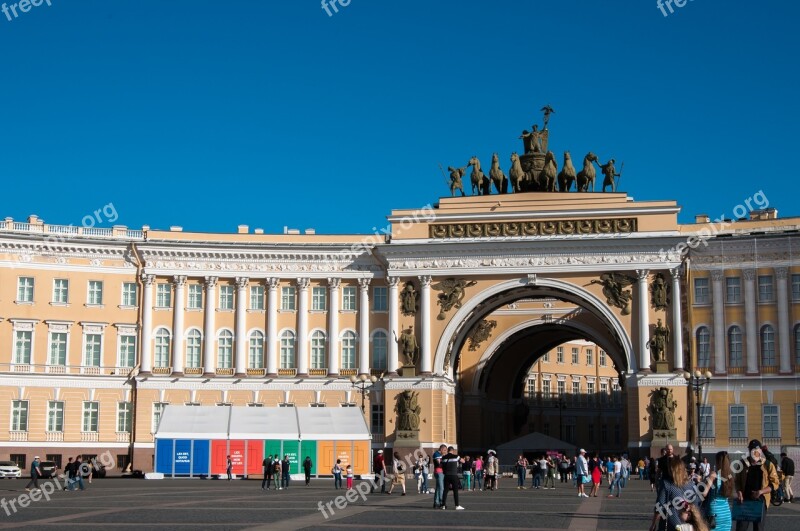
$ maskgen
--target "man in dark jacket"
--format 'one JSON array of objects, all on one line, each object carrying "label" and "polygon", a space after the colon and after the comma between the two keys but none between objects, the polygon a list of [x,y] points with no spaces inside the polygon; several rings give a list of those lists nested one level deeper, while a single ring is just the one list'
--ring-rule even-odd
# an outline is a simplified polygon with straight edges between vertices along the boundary
[{"label": "man in dark jacket", "polygon": [[781,470],[784,475],[784,495],[787,499],[788,502],[793,503],[793,493],[791,485],[795,470],[795,462],[784,452],[779,455],[781,455]]},{"label": "man in dark jacket", "polygon": [[442,501],[441,508],[446,509],[447,491],[452,488],[456,511],[465,509],[459,505],[459,479],[458,470],[459,464],[465,461],[457,455],[454,448],[451,445],[448,449],[448,453],[441,458],[444,478],[444,489],[442,495]]},{"label": "man in dark jacket", "polygon": [[305,475],[305,485],[309,487],[311,476],[311,472],[313,467],[313,463],[310,456],[306,456],[306,457],[303,463],[303,468]]},{"label": "man in dark jacket", "polygon": [[264,490],[266,485],[266,490],[270,489],[271,478],[273,471],[273,467],[272,456],[268,455],[262,462],[264,477],[262,481],[261,489]]},{"label": "man in dark jacket", "polygon": [[289,486],[291,462],[288,455],[285,455],[282,464],[282,489],[288,489]]}]

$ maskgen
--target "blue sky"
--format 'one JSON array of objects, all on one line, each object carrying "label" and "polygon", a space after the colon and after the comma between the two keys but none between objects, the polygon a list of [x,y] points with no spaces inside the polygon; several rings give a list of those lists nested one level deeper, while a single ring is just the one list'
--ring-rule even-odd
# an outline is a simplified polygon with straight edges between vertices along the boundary
[{"label": "blue sky", "polygon": [[570,149],[577,166],[587,151],[625,163],[621,188],[637,199],[675,199],[683,208],[680,220],[688,223],[696,213],[731,216],[734,208],[761,189],[782,217],[799,215],[794,175],[798,117],[798,43],[795,35],[800,3],[776,0],[758,2],[694,0],[665,17],[652,0],[619,1],[449,0],[418,2],[355,0],[329,17],[317,0],[263,1],[52,0],[11,19],[0,13],[0,176],[3,182],[0,215],[22,219],[35,212],[48,223],[79,224],[84,216],[112,202],[122,225],[159,228],[180,225],[186,230],[233,232],[240,223],[278,233],[286,226],[326,233],[363,232],[385,225],[390,209],[420,207],[450,194],[438,165],[463,165],[476,154],[487,169],[495,151],[507,173],[511,151],[521,151],[520,131],[541,120],[540,106],[553,105],[550,147],[558,155]]}]

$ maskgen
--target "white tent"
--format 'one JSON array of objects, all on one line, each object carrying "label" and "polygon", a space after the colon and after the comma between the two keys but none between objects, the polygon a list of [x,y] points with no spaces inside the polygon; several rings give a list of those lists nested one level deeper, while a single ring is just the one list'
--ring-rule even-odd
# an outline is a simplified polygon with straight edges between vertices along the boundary
[{"label": "white tent", "polygon": [[297,408],[289,408],[232,407],[228,435],[230,439],[262,439],[266,438],[273,439],[298,439],[298,421]]},{"label": "white tent", "polygon": [[156,437],[170,439],[224,439],[228,437],[228,431],[231,407],[174,406],[169,404],[163,411],[157,428]]},{"label": "white tent", "polygon": [[363,415],[359,409],[349,407],[325,408],[303,408],[297,409],[299,423],[300,437],[304,440],[368,440],[372,437]]}]

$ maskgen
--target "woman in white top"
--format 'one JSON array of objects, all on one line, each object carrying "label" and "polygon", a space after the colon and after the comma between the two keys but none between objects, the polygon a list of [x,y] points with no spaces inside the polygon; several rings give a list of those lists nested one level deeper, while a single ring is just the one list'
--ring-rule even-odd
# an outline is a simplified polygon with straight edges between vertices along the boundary
[{"label": "woman in white top", "polygon": [[399,484],[402,489],[402,495],[406,496],[405,475],[406,468],[402,461],[398,452],[394,452],[392,464],[393,468],[393,479],[389,490],[386,494],[391,494],[395,486]]}]

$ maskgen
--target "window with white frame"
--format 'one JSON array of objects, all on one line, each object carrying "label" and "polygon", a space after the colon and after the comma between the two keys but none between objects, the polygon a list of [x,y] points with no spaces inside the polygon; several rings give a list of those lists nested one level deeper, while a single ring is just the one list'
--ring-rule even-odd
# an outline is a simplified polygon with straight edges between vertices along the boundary
[{"label": "window with white frame", "polygon": [[311,309],[314,311],[325,311],[326,309],[327,301],[326,303],[327,291],[324,286],[316,286],[311,289],[312,297],[312,305]]},{"label": "window with white frame", "polygon": [[54,401],[48,401],[47,416],[47,432],[63,432],[64,418],[64,401]]},{"label": "window with white frame", "polygon": [[547,379],[543,379],[542,382],[542,397],[545,399],[550,399],[551,397],[551,382],[549,378]]},{"label": "window with white frame", "polygon": [[793,301],[800,301],[800,274],[791,274],[791,296]]},{"label": "window with white frame", "polygon": [[11,431],[28,431],[28,407],[29,405],[27,400],[12,400]]},{"label": "window with white frame", "polygon": [[285,369],[289,369],[296,368],[295,346],[296,344],[295,335],[292,331],[286,330],[280,334],[280,368]]},{"label": "window with white frame", "polygon": [[34,277],[18,277],[17,296],[17,302],[33,302],[34,292]]},{"label": "window with white frame", "polygon": [[234,286],[226,285],[221,285],[219,292],[219,310],[234,310]]},{"label": "window with white frame", "polygon": [[187,335],[186,344],[186,368],[199,368],[201,365],[201,351],[202,335],[200,331],[196,329],[191,329]]},{"label": "window with white frame", "polygon": [[773,275],[758,275],[758,302],[771,302],[774,300],[773,285]]},{"label": "window with white frame", "polygon": [[203,308],[203,286],[198,284],[188,284],[188,301],[187,308],[193,310],[198,310]]},{"label": "window with white frame", "polygon": [[120,433],[130,433],[132,425],[132,402],[122,401],[124,402],[118,402],[117,413],[117,422],[116,431]]},{"label": "window with white frame", "polygon": [[764,438],[780,438],[779,405],[762,405],[763,428],[762,432]]},{"label": "window with white frame", "polygon": [[557,394],[560,399],[565,393],[565,381],[563,380],[558,380],[557,383]]},{"label": "window with white frame", "polygon": [[133,307],[137,306],[137,284],[132,282],[124,282],[122,285],[122,301],[121,305],[127,307]]},{"label": "window with white frame", "polygon": [[560,364],[564,362],[564,348],[562,347],[557,347],[556,351],[557,355],[557,363],[561,363]]},{"label": "window with white frame", "polygon": [[89,281],[88,286],[87,305],[103,305],[103,282],[94,280],[93,281]]},{"label": "window with white frame", "polygon": [[47,361],[48,365],[66,365],[67,349],[67,332],[49,332],[48,360]]},{"label": "window with white frame", "polygon": [[702,326],[697,329],[696,337],[697,367],[710,367],[710,332],[708,327]]},{"label": "window with white frame", "polygon": [[99,411],[99,402],[93,401],[87,401],[83,403],[82,432],[87,433],[95,433],[98,431]]},{"label": "window with white frame", "polygon": [[550,361],[549,351],[548,351],[544,353],[543,357],[543,361],[546,363]]},{"label": "window with white frame", "polygon": [[730,438],[747,438],[746,421],[746,411],[744,405],[731,405],[729,408],[729,434]]},{"label": "window with white frame", "polygon": [[54,279],[53,284],[53,289],[52,302],[58,304],[68,304],[69,288],[69,279]]},{"label": "window with white frame", "polygon": [[136,353],[136,335],[120,335],[119,338],[118,367],[133,367],[135,363]]},{"label": "window with white frame", "polygon": [[571,350],[571,361],[573,365],[577,365],[579,362],[579,349],[575,347],[574,346]]},{"label": "window with white frame", "polygon": [[14,364],[31,364],[32,348],[32,344],[33,332],[29,330],[14,330]]},{"label": "window with white frame", "polygon": [[607,401],[608,395],[608,383],[606,382],[601,381],[600,386],[600,398],[601,402],[605,403]]},{"label": "window with white frame", "polygon": [[154,367],[159,368],[166,368],[170,366],[171,334],[166,328],[160,328],[155,335]]},{"label": "window with white frame", "polygon": [[388,298],[387,287],[383,286],[375,286],[373,289],[373,311],[379,312],[388,311]]},{"label": "window with white frame", "polygon": [[588,349],[587,348],[586,353],[587,366],[593,366],[593,349]]},{"label": "window with white frame", "polygon": [[761,362],[763,367],[771,367],[776,366],[776,361],[775,344],[774,331],[773,327],[769,325],[764,325],[761,330]]},{"label": "window with white frame", "polygon": [[374,434],[383,434],[385,429],[385,425],[384,404],[371,404],[371,432]]},{"label": "window with white frame", "polygon": [[710,303],[709,278],[694,278],[694,294],[695,304],[706,304]]},{"label": "window with white frame", "polygon": [[742,336],[741,329],[737,326],[731,326],[728,331],[729,368],[730,367],[734,368],[743,366],[742,347]]},{"label": "window with white frame", "polygon": [[741,278],[737,276],[738,277],[726,277],[725,281],[726,283],[726,295],[725,302],[728,304],[738,304],[742,302]]},{"label": "window with white frame", "polygon": [[228,330],[222,330],[219,335],[218,339],[217,362],[217,366],[220,368],[232,368],[233,342],[233,333]]},{"label": "window with white frame", "polygon": [[326,336],[322,331],[316,330],[311,336],[311,368],[316,369],[322,369],[326,367]]},{"label": "window with white frame", "polygon": [[250,334],[249,343],[249,363],[248,367],[253,368],[264,368],[264,334],[259,331],[254,331]]},{"label": "window with white frame", "polygon": [[294,286],[286,286],[281,288],[281,310],[288,311],[296,311],[296,290]]},{"label": "window with white frame", "polygon": [[164,309],[165,308],[171,308],[172,304],[172,287],[170,283],[158,283],[156,286],[156,307]]},{"label": "window with white frame", "polygon": [[342,288],[342,310],[347,311],[356,311],[356,288],[351,286],[347,286]]},{"label": "window with white frame", "polygon": [[602,368],[607,366],[607,355],[605,351],[601,349],[599,354],[600,358],[599,360],[599,364]]},{"label": "window with white frame", "polygon": [[388,343],[387,334],[382,331],[376,331],[372,337],[372,344],[371,348],[372,354],[372,368],[383,370],[387,369]]},{"label": "window with white frame", "polygon": [[264,286],[256,285],[258,286],[250,286],[250,309],[259,311],[264,310]]},{"label": "window with white frame", "polygon": [[169,404],[168,403],[162,402],[153,402],[151,432],[156,433],[162,415],[165,407]]},{"label": "window with white frame", "polygon": [[571,393],[573,396],[573,400],[577,401],[580,397],[580,381],[573,380],[572,382],[572,386]]},{"label": "window with white frame", "polygon": [[587,381],[587,392],[588,398],[590,402],[594,402],[595,398],[595,382],[591,381]]},{"label": "window with white frame", "polygon": [[88,333],[84,335],[84,348],[83,365],[87,367],[100,367],[101,363],[102,345],[102,334]]},{"label": "window with white frame", "polygon": [[354,332],[350,331],[346,331],[342,336],[341,343],[341,368],[346,369],[352,369],[356,368],[356,336]]},{"label": "window with white frame", "polygon": [[700,412],[699,435],[702,438],[714,438],[714,425],[713,406],[707,405],[706,406],[700,405]]},{"label": "window with white frame", "polygon": [[536,396],[536,378],[528,378],[527,381],[526,392],[526,396],[530,399],[534,399]]}]

